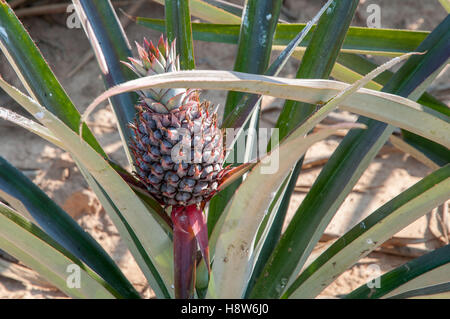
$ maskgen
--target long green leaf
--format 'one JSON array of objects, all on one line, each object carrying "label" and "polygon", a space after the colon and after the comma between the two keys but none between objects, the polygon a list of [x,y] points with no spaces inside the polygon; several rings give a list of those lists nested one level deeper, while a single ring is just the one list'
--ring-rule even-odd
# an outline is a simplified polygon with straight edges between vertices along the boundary
[{"label": "long green leaf", "polygon": [[[202,71],[185,71],[145,77],[127,82],[108,90],[95,99],[88,107],[82,118],[84,120],[96,106],[110,96],[128,91],[153,87],[158,88],[170,88],[185,87],[207,89],[231,90],[261,94],[282,98],[301,101],[313,104],[330,100],[340,92],[349,87],[349,84],[328,80],[309,80],[274,77],[228,71]],[[346,100],[340,105],[341,109],[359,114],[403,128],[441,144],[447,147],[450,146],[450,139],[448,135],[449,121],[447,116],[400,96],[362,88]]]},{"label": "long green leaf", "polygon": [[20,126],[39,136],[57,146],[64,149],[64,147],[59,139],[49,130],[44,126],[36,122],[25,117],[10,110],[0,107],[0,119],[2,119]]},{"label": "long green leaf", "polygon": [[[298,209],[263,271],[267,276],[262,277],[255,287],[252,297],[278,297],[283,292],[279,287],[286,284],[286,280],[291,283],[300,270],[324,230],[345,198],[374,157],[393,131],[393,126],[382,123],[379,119],[371,120],[361,116],[358,122],[368,125],[368,129],[360,132],[352,131],[346,136],[323,169],[309,192]],[[422,94],[425,89],[424,85],[432,80],[447,61],[450,51],[446,46],[450,45],[450,16],[437,27],[416,51],[423,52],[428,51],[425,55],[411,57],[394,76],[383,90],[416,99]],[[396,115],[400,117],[405,116],[405,112]],[[377,108],[374,103],[369,102],[373,108]],[[413,82],[417,85],[417,89],[413,86]],[[411,131],[411,128],[401,127]],[[424,123],[417,123],[420,127]]]},{"label": "long green leaf", "polygon": [[[214,41],[222,43],[228,43],[237,44],[238,36],[239,29],[238,25],[231,27],[227,25],[215,28],[216,24],[204,24],[192,23],[194,40],[201,40],[209,42]],[[376,67],[375,64],[360,56],[349,52],[345,47],[346,44],[344,39],[344,45],[336,64],[332,74],[336,79],[345,80],[338,75],[342,75],[342,68],[344,67],[349,71],[354,71],[360,74],[366,74]],[[140,17],[135,17],[137,23],[157,30],[165,31],[164,20],[155,19]],[[391,78],[392,74],[389,70],[385,72],[373,81],[383,85],[377,85],[374,83],[373,89],[380,88]],[[430,32],[421,32],[422,34],[413,42],[419,44]],[[295,52],[293,56],[301,59],[305,52]],[[210,36],[204,38],[200,38],[200,33],[209,31]],[[417,47],[411,46],[411,50],[403,50],[397,54],[399,55],[413,50]],[[438,102],[441,110],[448,110],[446,105]],[[276,44],[276,37],[273,45],[278,49],[282,50],[283,46]],[[349,82],[353,82],[360,78],[355,72],[355,78]],[[408,30],[390,30],[388,31],[407,32],[411,32]],[[428,94],[424,92],[424,97],[428,98],[432,97]],[[305,47],[307,43],[303,42],[300,44]],[[211,17],[208,21],[215,22]],[[301,26],[300,31],[303,29],[304,25]],[[397,37],[402,38],[401,33]],[[308,44],[312,39],[308,39]],[[353,30],[351,26],[349,30]],[[425,98],[422,103],[425,103]]]},{"label": "long green leaf", "polygon": [[261,234],[261,242],[264,238],[264,242],[261,245],[257,260],[255,261],[255,265],[246,289],[245,298],[248,298],[254,286],[274,248],[278,242],[281,234],[287,212],[288,211],[289,201],[285,199],[286,192],[292,192],[298,182],[290,177],[300,171],[301,167],[300,165],[296,164],[279,189],[274,197],[263,222],[260,227],[259,234],[264,232],[267,234]]},{"label": "long green leaf", "polygon": [[450,245],[446,245],[427,254],[413,260],[383,275],[374,281],[379,282],[379,287],[375,286],[370,288],[366,285],[361,286],[346,296],[345,298],[350,299],[375,298],[388,297],[414,289],[422,288],[428,286],[444,283],[450,281]]},{"label": "long green leaf", "polygon": [[[90,42],[101,72],[106,88],[112,87],[118,84],[135,78],[133,72],[126,67],[121,61],[127,61],[132,55],[128,40],[112,6],[110,1],[95,1],[73,0],[75,8],[87,36]],[[127,125],[134,119],[135,113],[135,104],[137,100],[137,94],[130,92],[111,98],[111,105],[117,119],[119,131],[129,163],[132,164],[132,158],[128,148],[128,144],[133,134]],[[41,104],[46,105],[43,101]]]},{"label": "long green leaf", "polygon": [[439,166],[442,166],[450,162],[450,151],[449,149],[415,134],[402,129],[402,134],[403,140],[416,150],[423,153],[429,159]]},{"label": "long green leaf", "polygon": [[189,1],[179,0],[165,0],[165,27],[168,40],[171,42],[176,39],[177,52],[180,57],[180,66],[182,70],[190,70],[195,68],[194,52],[193,47],[191,24],[191,20],[189,8]]},{"label": "long green leaf", "polygon": [[[207,7],[208,5],[196,5],[204,2],[197,0],[191,0],[191,6],[192,12],[207,21],[213,24],[203,24],[205,28],[201,29],[200,24],[193,24],[194,29],[198,28],[201,34],[202,30],[206,34],[210,29],[210,37],[204,41],[216,41],[230,43],[237,43],[239,29],[237,25],[228,31],[230,32],[224,32],[226,27],[230,27],[229,23],[235,23],[239,21],[239,17],[242,13],[242,7],[232,4],[230,4],[239,10],[230,10],[230,5],[225,2],[223,7],[220,1],[211,0],[206,2],[216,5],[216,8]],[[332,73],[334,78],[351,83],[362,77],[353,74],[357,77],[349,80],[351,72],[347,67],[357,71],[360,74],[366,74],[376,67],[374,64],[359,56],[354,54],[342,52],[338,59],[338,63],[336,63]],[[149,27],[164,31],[164,20],[152,19],[138,17],[134,19],[139,23],[150,23]],[[385,85],[391,76],[388,70],[386,76],[380,75],[375,81]],[[423,34],[413,41],[418,44],[424,39],[429,32],[425,31],[419,31]],[[429,106],[433,108],[430,100],[421,97],[420,103]],[[224,29],[216,30],[214,28],[214,23],[225,24]],[[369,88],[375,89],[383,87],[375,83],[371,83]],[[220,9],[223,9],[229,12],[225,17],[221,18],[217,16],[224,12]],[[294,55],[300,58],[303,57],[303,52],[295,52]],[[392,31],[407,32],[411,32],[408,30],[397,30],[387,29],[388,33]],[[440,107],[449,110],[446,105],[440,103]],[[393,38],[403,38],[400,34]],[[424,97],[430,97],[428,93],[424,93]],[[224,40],[225,37],[230,37],[230,40]],[[417,35],[417,30],[412,33]],[[273,46],[281,47],[278,44]],[[340,59],[345,56],[347,59]],[[160,3],[164,0],[158,0]],[[342,76],[345,72],[345,77]]]},{"label": "long green leaf", "polygon": [[[423,157],[428,157],[427,162],[431,161],[440,166],[444,165],[450,161],[450,150],[407,131],[402,130],[404,143],[409,144],[408,148],[413,152],[409,153],[413,156],[419,153],[423,154]],[[350,68],[360,74],[364,74],[370,71],[376,67],[377,65],[360,56],[346,53],[341,53],[337,61],[342,64],[342,66]],[[418,102],[446,115],[450,117],[450,108],[445,104],[435,98],[431,95],[425,92],[419,99]],[[390,71],[387,71],[374,80],[374,81],[380,84],[385,85],[393,75]],[[340,75],[334,74],[337,79],[343,80]]]},{"label": "long green leaf", "polygon": [[[242,15],[237,52],[234,67],[234,71],[258,74],[263,74],[267,69],[271,54],[273,37],[278,20],[282,2],[281,0],[248,0],[245,4],[245,8]],[[208,212],[212,219],[217,220],[224,210],[227,204],[242,180],[241,178],[233,183],[210,201]],[[244,97],[244,93],[230,91],[227,96],[223,115],[225,119],[237,106],[240,100]],[[259,105],[253,112],[252,119],[246,125],[244,129],[257,130],[259,123]],[[248,136],[246,138],[246,154],[250,157],[256,147],[255,140]]]},{"label": "long green leaf", "polygon": [[450,163],[444,167],[435,171],[399,195],[382,206],[356,225],[334,243],[311,264],[310,264],[287,290],[283,297],[296,298],[312,298],[316,296],[338,276],[361,258],[367,255],[396,233],[408,225],[448,199],[450,195]]},{"label": "long green leaf", "polygon": [[432,169],[436,169],[440,167],[441,166],[437,164],[429,158],[429,154],[427,154],[427,155],[403,140],[403,139],[393,134],[392,134],[389,139],[390,143],[395,147],[405,153],[410,155],[428,167]]},{"label": "long green leaf", "polygon": [[202,0],[205,2],[212,5],[217,9],[218,8],[237,16],[241,16],[242,15],[243,7],[237,4],[230,3],[226,1],[220,0]]},{"label": "long green leaf", "polygon": [[[221,126],[225,128],[236,128],[245,129],[244,125],[247,121],[254,108],[258,106],[262,98],[263,95],[245,94],[229,115],[224,120]],[[314,19],[309,22],[306,28],[303,29],[286,47],[279,55],[265,72],[265,75],[278,75],[298,45],[307,34],[315,21],[320,17],[321,11]],[[208,230],[210,234],[220,216],[220,214],[224,210],[214,209],[214,203],[208,215]],[[228,194],[232,194],[232,191],[226,189],[218,193],[214,201],[218,203],[227,201]],[[227,147],[233,147],[235,144],[227,142]],[[231,185],[232,189],[234,189],[236,185]],[[239,133],[235,135],[238,137]]]},{"label": "long green leaf", "polygon": [[[281,0],[270,1],[266,0],[248,0],[244,9],[239,33],[239,38],[236,58],[234,67],[234,71],[257,74],[262,74],[266,71],[270,57],[273,38],[281,6]],[[231,112],[242,96],[243,93],[229,92],[224,112],[225,117]]]},{"label": "long green leaf", "polygon": [[406,298],[417,299],[450,299],[450,282],[445,283],[412,290],[390,297],[392,299],[402,299]]},{"label": "long green leaf", "polygon": [[[218,8],[204,1],[200,0],[189,0],[190,11],[191,11],[193,15],[206,21],[209,21],[209,19],[213,19],[219,23],[240,23],[240,18],[220,8]],[[153,1],[163,5],[165,2],[165,0],[153,0]],[[164,26],[164,20],[162,20],[163,24]]]},{"label": "long green leaf", "polygon": [[[4,0],[0,0],[0,48],[8,59],[28,92],[34,99],[44,105],[74,131],[77,131],[80,115],[79,113],[54,75],[38,49],[21,23]],[[83,138],[99,153],[106,157],[106,155],[88,128],[85,126],[83,132]]]},{"label": "long green leaf", "polygon": [[[117,292],[74,256],[64,249],[38,227],[28,221],[6,205],[0,203],[0,247],[29,267],[37,271],[40,275],[69,296],[76,298],[114,298],[120,296]],[[80,278],[75,278],[78,274]],[[73,276],[73,280],[69,277]],[[78,279],[79,287],[77,284]]]},{"label": "long green leaf", "polygon": [[[310,43],[307,48],[295,78],[320,78],[327,79],[330,74],[341,47],[359,1],[360,0],[344,0],[337,2],[333,2],[326,14],[321,17],[316,27]],[[275,214],[274,227],[271,237],[267,242],[261,256],[258,260],[253,276],[253,284],[261,274],[262,270],[278,241],[281,231],[281,226],[284,221],[292,194],[303,163],[303,158],[300,158],[288,178],[288,182],[289,186],[284,193],[281,204]],[[281,138],[290,132],[293,128],[306,119],[314,112],[316,106],[310,104],[287,100],[279,116],[275,127],[279,128],[279,134]],[[254,288],[250,285],[247,294]],[[270,149],[271,142],[267,147]]]},{"label": "long green leaf", "polygon": [[[335,3],[331,10],[331,14],[324,15],[319,21],[318,25],[313,34],[311,42],[306,51],[296,75],[296,78],[300,78],[313,79],[317,78],[328,79],[343,42],[357,6],[360,0],[346,0]],[[316,106],[289,100],[286,101],[277,121],[276,127],[279,128],[281,137],[285,136],[297,125],[310,115],[314,110]],[[296,179],[297,175],[292,178]]]},{"label": "long green leaf", "polygon": [[[286,47],[279,55],[265,72],[264,75],[277,76],[280,72],[296,48],[307,35],[314,24],[318,20],[325,10],[329,7],[333,0],[329,0],[306,26]],[[232,111],[224,120],[221,127],[228,128],[238,128],[242,127],[253,110],[256,104],[260,102],[262,96],[258,95],[245,94],[238,104],[234,106]]]},{"label": "long green leaf", "polygon": [[[237,25],[230,26],[229,24],[220,25],[215,23],[222,23],[212,15],[205,16],[205,20],[212,22],[211,24],[193,23],[194,39],[212,42],[230,43],[234,44],[238,42],[239,26]],[[332,74],[334,78],[345,81],[345,79],[341,77],[343,69],[346,69],[346,75],[348,79],[350,69],[355,70],[360,74],[366,74],[376,67],[374,64],[359,56],[348,52],[348,49],[345,48],[346,43],[344,41],[344,47],[338,59]],[[409,37],[415,39],[408,46],[412,51],[415,47],[412,43],[417,45],[430,33],[426,31],[412,31],[407,30],[377,29],[382,30],[385,34],[382,36],[387,38],[389,33],[393,39],[404,39],[402,32],[410,33]],[[164,31],[164,20],[155,19],[140,17],[135,17],[137,23],[157,30]],[[375,81],[384,85],[389,80],[391,72],[385,71],[386,75],[380,75]],[[277,35],[275,35],[274,46],[278,47],[282,49],[281,45],[277,44]],[[296,52],[293,57],[303,57],[303,52]],[[383,87],[375,84],[371,88],[375,89]],[[356,34],[357,32],[350,26],[351,33]],[[355,73],[357,77],[347,82],[353,82],[359,78]],[[310,42],[305,42],[300,45],[305,46]],[[446,106],[441,104],[441,108],[448,109]],[[238,18],[232,14],[228,19],[232,17]],[[373,32],[371,28],[366,32]],[[306,25],[301,24],[300,29]],[[425,104],[425,99],[420,102]],[[363,38],[369,36],[364,34]],[[424,96],[429,96],[426,92]],[[292,27],[296,24],[290,24]],[[292,37],[294,33],[292,29]],[[405,49],[404,52],[409,51]]]},{"label": "long green leaf", "polygon": [[15,198],[21,202],[33,218],[44,231],[62,246],[93,269],[98,274],[121,294],[125,298],[137,298],[139,295],[111,258],[97,242],[86,232],[63,210],[54,202],[41,190],[18,170],[0,156],[0,191],[5,193]]},{"label": "long green leaf", "polygon": [[[414,158],[416,154],[422,154],[419,160],[424,159],[434,167],[435,164],[442,166],[449,162],[450,162],[450,150],[435,143],[418,136],[407,131],[403,130],[403,135],[404,145],[410,149],[410,153]],[[360,74],[365,74],[374,69],[377,65],[358,55],[346,53],[341,53],[338,58],[337,61],[342,64],[342,68],[347,68]],[[431,95],[425,92],[419,99],[418,102],[446,115],[450,117],[450,108],[445,104],[435,98]],[[385,85],[393,75],[390,71],[386,71],[374,80],[377,83]],[[343,73],[339,74],[336,73],[332,75],[337,79],[346,81],[343,77]]]},{"label": "long green leaf", "polygon": [[[347,68],[358,73],[361,77],[379,66],[360,55],[345,53],[341,52],[337,58],[337,62],[341,64],[342,66]],[[448,106],[444,103],[438,100],[429,93],[426,92],[419,98],[418,102],[446,115],[450,117],[450,110]],[[382,86],[386,85],[395,73],[387,70],[374,79],[374,81],[378,86],[379,89],[382,89]],[[339,76],[333,76],[335,77],[339,79]]]},{"label": "long green leaf", "polygon": [[[360,27],[350,27],[342,48],[342,52],[390,56],[397,56],[412,51],[425,39],[429,32],[425,31],[396,30],[392,29],[379,29]],[[233,44],[237,44],[239,37],[239,24],[219,24],[211,18],[206,20],[214,23],[192,23],[193,40],[198,40],[210,42],[217,42]],[[287,45],[305,26],[305,24],[279,24],[276,29],[273,45],[282,46]],[[156,30],[163,31],[164,25],[164,20],[141,17],[136,17],[137,23]],[[304,48],[308,46],[313,36],[309,36],[299,45]]]}]

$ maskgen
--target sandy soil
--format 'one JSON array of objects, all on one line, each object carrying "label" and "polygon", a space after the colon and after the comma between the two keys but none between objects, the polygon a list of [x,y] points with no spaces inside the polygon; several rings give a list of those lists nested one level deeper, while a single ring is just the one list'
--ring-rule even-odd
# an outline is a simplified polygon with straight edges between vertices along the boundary
[{"label": "sandy soil", "polygon": [[[0,121],[0,154],[19,168],[79,222],[81,226],[94,236],[119,264],[124,272],[144,297],[151,297],[152,293],[118,233],[71,159],[67,154],[35,136],[4,121]],[[386,145],[361,178],[326,230],[326,235],[313,252],[314,257],[330,244],[335,237],[342,234],[375,209],[428,174],[431,170],[406,154],[401,153]],[[67,74],[78,64],[81,58],[90,48],[83,31],[79,29],[68,29],[65,24],[67,14],[22,19],[24,23],[69,95],[81,111],[105,89],[96,62],[91,60],[71,77]],[[445,240],[435,212],[420,219],[396,235],[409,243],[413,240],[420,243],[413,245],[409,244],[407,251],[400,249],[386,249],[372,253],[345,272],[321,294],[321,298],[340,296],[365,283],[373,275],[371,265],[378,265],[382,273],[402,264],[414,255],[418,255],[444,244]],[[404,28],[415,30],[431,30],[446,16],[438,1],[426,1],[406,0],[399,2],[362,0],[352,25],[365,26],[368,14],[366,10],[370,3],[380,4],[381,12],[381,27]],[[0,298],[65,298],[64,294],[44,282],[33,272],[5,257],[0,255]],[[126,166],[126,160],[122,149],[113,114],[107,106],[96,112],[90,119],[90,126],[109,155],[115,160]],[[232,70],[236,48],[231,45],[195,42],[197,68]],[[290,21],[305,22],[313,16],[325,1],[287,0],[281,17]],[[289,209],[289,220],[320,171],[321,165],[303,171],[298,181],[298,187]],[[337,146],[342,137],[335,136],[312,147],[307,153],[306,163],[329,156]],[[448,103],[450,99],[448,88],[449,74],[448,68],[432,86],[433,93]],[[151,39],[159,38],[159,33],[131,24],[125,30],[131,42],[141,39],[144,35]],[[148,2],[140,9],[140,15],[151,17],[163,17],[163,9],[159,5]],[[20,87],[19,82],[7,64],[4,56],[0,56],[0,74],[10,82]],[[217,104],[224,104],[226,92],[205,92],[204,96]],[[262,122],[262,127],[270,127],[276,118],[278,111],[265,113]],[[0,92],[0,105],[22,112],[6,95]],[[282,107],[282,101],[266,97],[263,102],[263,109]],[[283,72],[285,76],[294,77],[299,61],[290,61]],[[331,118],[354,119],[353,115],[343,112],[333,114]]]}]

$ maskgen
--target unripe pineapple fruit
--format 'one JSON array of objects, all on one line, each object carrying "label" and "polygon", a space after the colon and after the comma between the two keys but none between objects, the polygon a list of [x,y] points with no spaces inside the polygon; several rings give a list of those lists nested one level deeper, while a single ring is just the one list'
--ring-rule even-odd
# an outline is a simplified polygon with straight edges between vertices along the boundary
[{"label": "unripe pineapple fruit", "polygon": [[[131,142],[131,148],[134,156],[137,176],[152,195],[164,205],[179,206],[187,206],[207,201],[217,190],[219,179],[222,174],[222,165],[224,158],[222,131],[218,128],[216,114],[212,113],[208,102],[200,102],[198,90],[178,88],[176,89],[148,89],[137,92],[140,98],[137,107],[138,112],[134,122],[131,126],[135,134],[134,138]],[[175,49],[175,41],[170,45],[161,37],[156,48],[151,41],[144,40],[143,46],[137,44],[139,59],[129,58],[130,62],[125,64],[141,77],[180,70],[179,61]]]}]

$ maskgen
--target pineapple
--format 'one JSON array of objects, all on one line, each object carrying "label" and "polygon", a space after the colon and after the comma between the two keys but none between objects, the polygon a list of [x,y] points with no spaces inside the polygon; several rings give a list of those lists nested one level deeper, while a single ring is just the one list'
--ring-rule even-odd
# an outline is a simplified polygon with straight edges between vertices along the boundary
[{"label": "pineapple", "polygon": [[[136,174],[139,179],[153,196],[164,206],[183,206],[196,205],[208,201],[217,190],[220,178],[223,173],[222,166],[224,158],[222,131],[218,128],[216,114],[211,111],[209,102],[200,102],[198,89],[178,89],[148,89],[137,92],[140,98],[137,107],[137,115],[134,122],[130,125],[135,134],[134,138],[131,142],[131,149],[135,158]],[[145,39],[143,45],[136,44],[138,49],[139,59],[129,58],[129,63],[124,63],[140,77],[170,72],[176,72],[180,70],[179,61],[175,48],[175,41],[170,44],[161,37],[156,47]]]}]

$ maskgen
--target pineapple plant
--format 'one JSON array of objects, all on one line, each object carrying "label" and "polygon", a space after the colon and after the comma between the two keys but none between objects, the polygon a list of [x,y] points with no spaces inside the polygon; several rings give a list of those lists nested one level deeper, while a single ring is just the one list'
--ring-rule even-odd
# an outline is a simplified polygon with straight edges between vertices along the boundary
[{"label": "pineapple plant", "polygon": [[[82,117],[55,77],[27,32],[5,0],[0,0],[0,47],[23,83],[28,95],[13,87],[0,77],[0,87],[33,116],[33,121],[0,107],[0,117],[23,127],[70,153],[89,185],[96,193],[158,298],[314,298],[341,273],[404,227],[448,199],[450,168],[448,162],[448,109],[423,90],[449,60],[450,17],[445,18],[431,34],[398,30],[375,30],[349,27],[359,0],[328,1],[312,22],[306,25],[290,25],[277,21],[282,1],[247,0],[244,9],[219,1],[165,1],[166,20],[134,18],[136,22],[167,33],[167,41],[162,36],[157,45],[145,40],[137,46],[138,56],[133,59],[126,36],[110,2],[73,1],[100,64],[107,90],[88,106],[90,110],[108,97],[114,109],[133,174],[111,161],[85,123],[87,111]],[[139,298],[139,294],[100,245],[35,185],[0,157],[0,196],[14,199],[7,205],[0,203],[0,247],[21,260],[68,295],[75,298]],[[348,232],[308,266],[304,268],[307,257],[351,188],[392,132],[394,126],[402,128],[408,151],[432,164],[435,171],[378,209]],[[224,167],[225,153],[222,129],[258,125],[258,102],[263,94],[287,99],[277,124],[281,133],[280,143],[266,157],[279,160],[279,169],[270,175],[263,175],[260,162],[234,167]],[[347,296],[355,298],[442,294],[442,282],[450,279],[432,276],[450,264],[448,245],[407,263],[381,277],[381,287],[374,291],[363,285]],[[302,158],[309,146],[342,129],[351,129],[324,168],[284,232],[281,227],[302,163]],[[197,38],[238,44],[235,71],[183,71],[194,69],[192,35]],[[199,89],[218,89],[230,91],[224,110],[223,128],[218,123],[216,112],[209,103],[200,101]],[[329,127],[310,133],[315,126],[337,107],[361,115],[357,122]],[[302,60],[296,79],[275,77],[290,56]],[[83,285],[79,288],[68,287],[65,280],[67,265],[79,265]],[[400,57],[378,68],[354,52]],[[285,46],[280,56],[269,66],[272,45]],[[206,20],[210,24],[191,24],[190,11]],[[406,59],[406,63],[394,74],[387,72],[387,67]],[[418,278],[427,284],[426,291],[420,286],[408,286]],[[314,24],[316,28],[307,44],[301,42]],[[20,212],[26,209],[34,220],[23,218]],[[299,45],[308,47],[301,55],[295,48]],[[351,32],[353,38],[347,43],[344,36]],[[340,66],[339,72],[333,72],[333,65]],[[203,5],[189,7],[189,2]],[[330,75],[340,81],[329,81]],[[372,89],[361,89],[369,83]],[[275,33],[280,26],[285,32]],[[412,56],[411,50],[422,54]]]},{"label": "pineapple plant", "polygon": [[[223,172],[222,165],[224,158],[223,140],[222,133],[217,124],[217,114],[211,108],[210,102],[200,102],[198,90],[188,89],[150,89],[139,91],[140,100],[137,109],[137,116],[131,127],[134,133],[134,138],[131,143],[131,147],[135,160],[139,180],[147,187],[148,191],[164,205],[169,206],[182,206],[197,205],[207,201],[217,191],[220,178]],[[161,36],[157,47],[145,39],[143,47],[137,44],[139,59],[130,58],[126,65],[141,77],[170,72],[180,71],[179,58],[176,53],[175,40],[171,45]]]},{"label": "pineapple plant", "polygon": [[[209,267],[209,260],[207,230],[203,209],[206,203],[218,189],[221,178],[226,170],[222,169],[224,154],[222,133],[217,124],[217,116],[208,101],[200,102],[198,89],[154,89],[150,88],[138,91],[140,102],[136,105],[137,113],[134,122],[130,126],[134,133],[130,147],[134,157],[137,177],[153,197],[166,207],[170,206],[172,211],[171,216],[174,227],[174,258],[182,263],[188,263],[187,271],[183,271],[183,265],[176,263],[174,273],[177,298],[186,298],[192,295],[192,285],[195,280],[195,257],[197,241],[201,248],[205,262]],[[129,63],[124,63],[139,77],[180,71],[179,57],[176,53],[175,40],[170,44],[161,35],[157,47],[145,39],[142,46],[137,43],[139,59],[129,58]],[[197,230],[193,229],[196,222],[198,222]],[[188,260],[182,259],[186,254]]]}]

